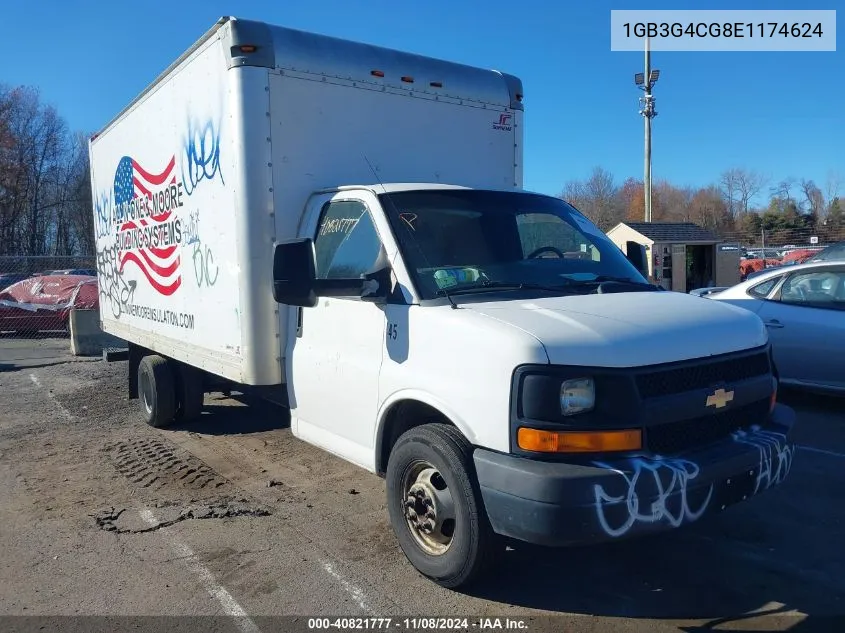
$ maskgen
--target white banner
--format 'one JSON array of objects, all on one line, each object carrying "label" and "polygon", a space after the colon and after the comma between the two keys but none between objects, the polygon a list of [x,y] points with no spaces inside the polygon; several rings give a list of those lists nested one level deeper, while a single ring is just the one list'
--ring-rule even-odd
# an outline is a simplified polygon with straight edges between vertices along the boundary
[{"label": "white banner", "polygon": [[611,51],[643,51],[646,36],[652,51],[709,51],[713,52],[792,51],[836,52],[836,10],[611,10]]}]

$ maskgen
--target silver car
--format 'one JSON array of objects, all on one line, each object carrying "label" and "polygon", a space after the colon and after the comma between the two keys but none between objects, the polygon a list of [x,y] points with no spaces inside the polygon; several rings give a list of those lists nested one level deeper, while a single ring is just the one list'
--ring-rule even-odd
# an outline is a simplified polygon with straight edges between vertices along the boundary
[{"label": "silver car", "polygon": [[768,328],[775,361],[782,383],[816,391],[845,395],[845,261],[808,263],[770,270],[735,286],[704,296],[710,300],[723,301],[756,313]]}]

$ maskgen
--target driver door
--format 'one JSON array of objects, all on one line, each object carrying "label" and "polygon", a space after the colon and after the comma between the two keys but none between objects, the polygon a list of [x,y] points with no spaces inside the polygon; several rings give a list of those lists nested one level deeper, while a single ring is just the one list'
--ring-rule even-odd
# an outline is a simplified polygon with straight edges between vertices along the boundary
[{"label": "driver door", "polygon": [[[300,326],[292,349],[291,368],[291,410],[292,428],[295,435],[365,467],[372,461],[373,429],[377,414],[379,377],[386,323],[383,309],[373,303],[354,298],[320,297],[315,308],[300,308]],[[355,192],[341,192],[318,199],[312,207],[306,226],[313,227],[304,234],[314,238],[317,277],[322,279],[357,278],[371,268],[377,259],[382,243],[367,203]]]}]

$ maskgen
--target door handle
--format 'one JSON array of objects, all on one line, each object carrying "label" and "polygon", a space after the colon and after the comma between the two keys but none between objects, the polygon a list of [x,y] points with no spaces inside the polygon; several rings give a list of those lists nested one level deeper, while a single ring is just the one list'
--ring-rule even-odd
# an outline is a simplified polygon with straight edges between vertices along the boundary
[{"label": "door handle", "polygon": [[786,327],[781,323],[781,322],[775,319],[772,320],[764,322],[766,326],[767,327],[777,329]]}]

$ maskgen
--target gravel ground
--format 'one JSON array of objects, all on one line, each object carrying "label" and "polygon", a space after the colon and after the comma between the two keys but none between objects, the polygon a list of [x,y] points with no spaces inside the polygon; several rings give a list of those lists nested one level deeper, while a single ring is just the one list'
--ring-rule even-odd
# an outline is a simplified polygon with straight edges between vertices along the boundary
[{"label": "gravel ground", "polygon": [[[781,487],[694,526],[658,537],[578,550],[550,550],[523,546],[509,551],[499,572],[468,593],[444,590],[418,575],[403,558],[387,521],[382,480],[290,436],[286,411],[269,404],[208,394],[203,418],[187,427],[159,431],[139,423],[136,403],[126,400],[126,364],[58,357],[27,364],[9,360],[0,374],[0,616],[77,616],[75,620],[2,619],[2,630],[38,630],[41,626],[88,630],[107,622],[104,630],[139,627],[140,620],[81,620],[78,616],[198,616],[191,620],[156,620],[166,628],[239,631],[307,630],[307,616],[472,616],[470,627],[484,629],[479,617],[508,617],[535,630],[581,631],[832,630],[845,625],[845,503],[845,406],[839,401],[793,396],[787,400],[799,411],[798,450],[788,481]],[[199,620],[199,616],[240,615],[239,619]],[[296,622],[277,617],[302,615]]]}]

